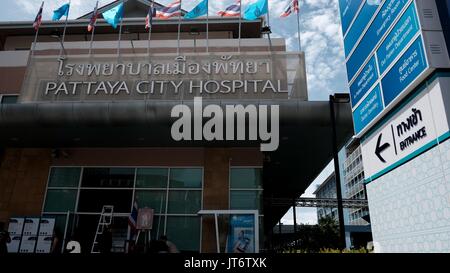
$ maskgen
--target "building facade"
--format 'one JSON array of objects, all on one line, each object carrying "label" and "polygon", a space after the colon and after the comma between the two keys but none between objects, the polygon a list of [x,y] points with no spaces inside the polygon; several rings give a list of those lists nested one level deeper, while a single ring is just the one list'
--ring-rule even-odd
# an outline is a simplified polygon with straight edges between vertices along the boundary
[{"label": "building facade", "polygon": [[[83,252],[90,252],[103,206],[114,206],[113,223],[114,251],[125,252],[131,232],[128,221],[134,202],[141,208],[148,207],[154,210],[151,239],[166,235],[182,252],[231,252],[235,231],[245,229],[254,238],[248,249],[253,252],[270,250],[272,228],[291,206],[287,205],[274,207],[270,204],[274,198],[291,199],[304,191],[331,156],[331,122],[328,102],[308,102],[307,97],[306,77],[303,52],[286,52],[285,40],[263,37],[264,19],[240,22],[237,18],[209,17],[209,41],[206,40],[206,22],[203,18],[181,22],[178,42],[179,19],[154,20],[151,37],[144,27],[150,1],[126,0],[121,36],[101,18],[97,22],[93,44],[86,29],[91,13],[68,22],[64,43],[61,39],[64,23],[44,20],[40,29],[37,43],[33,44],[35,32],[30,21],[0,23],[0,125],[2,133],[0,137],[0,220],[7,222],[12,218],[44,217],[56,219],[56,228],[66,240],[80,241]],[[265,113],[279,106],[279,146],[266,152],[261,144],[268,144],[267,134],[258,139],[248,135],[265,131],[254,131],[251,114]],[[241,119],[232,115],[231,135],[221,136],[206,121],[213,116],[204,112],[224,113],[234,105],[249,107]],[[336,104],[337,143],[341,146],[351,133],[351,120],[348,103]],[[118,5],[120,0],[99,8],[100,13]],[[186,125],[178,127],[181,136],[173,133],[177,120]],[[226,114],[214,124],[227,124]],[[323,135],[322,141],[316,141],[311,135]],[[245,137],[234,138],[243,128]],[[253,217],[248,227],[246,213]],[[305,162],[304,157],[309,154],[313,158]],[[274,122],[266,128],[278,128]]]}]

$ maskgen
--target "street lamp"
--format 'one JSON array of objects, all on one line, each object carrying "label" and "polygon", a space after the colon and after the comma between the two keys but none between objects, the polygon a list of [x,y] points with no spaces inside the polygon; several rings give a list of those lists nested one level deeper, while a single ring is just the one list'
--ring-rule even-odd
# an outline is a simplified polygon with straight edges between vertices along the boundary
[{"label": "street lamp", "polygon": [[345,228],[343,208],[341,183],[338,153],[337,140],[336,120],[335,113],[335,103],[350,103],[350,98],[348,94],[340,94],[330,95],[329,99],[330,111],[330,116],[332,128],[332,143],[335,174],[336,188],[336,194],[338,209],[339,229],[340,239],[340,243],[343,250],[346,246],[345,233]]}]

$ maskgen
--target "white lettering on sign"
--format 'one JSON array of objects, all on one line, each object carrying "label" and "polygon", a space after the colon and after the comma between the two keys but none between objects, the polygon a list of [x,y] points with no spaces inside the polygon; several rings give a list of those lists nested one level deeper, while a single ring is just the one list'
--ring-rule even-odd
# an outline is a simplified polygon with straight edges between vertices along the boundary
[{"label": "white lettering on sign", "polygon": [[428,90],[423,91],[392,118],[376,131],[361,143],[364,168],[366,179],[375,179],[397,165],[421,153],[423,148],[432,147],[438,137],[449,131],[448,118],[445,109],[440,83],[436,81],[436,84]]}]

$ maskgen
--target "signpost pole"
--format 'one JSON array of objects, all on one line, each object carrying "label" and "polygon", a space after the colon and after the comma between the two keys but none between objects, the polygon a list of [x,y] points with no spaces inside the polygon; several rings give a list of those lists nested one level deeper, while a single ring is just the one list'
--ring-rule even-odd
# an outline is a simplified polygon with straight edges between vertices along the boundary
[{"label": "signpost pole", "polygon": [[335,115],[335,109],[336,97],[330,94],[329,100],[330,110],[330,114],[332,129],[332,138],[333,154],[335,174],[337,203],[338,207],[338,212],[340,239],[340,244],[342,249],[345,249],[346,245],[345,238],[345,227],[343,209],[342,197],[340,173],[337,142],[337,137]]}]

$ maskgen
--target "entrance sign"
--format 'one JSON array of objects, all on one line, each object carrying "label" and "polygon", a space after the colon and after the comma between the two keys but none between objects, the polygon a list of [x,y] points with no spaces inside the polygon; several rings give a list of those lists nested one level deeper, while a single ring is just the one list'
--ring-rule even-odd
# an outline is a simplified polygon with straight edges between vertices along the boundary
[{"label": "entrance sign", "polygon": [[440,78],[432,83],[428,90],[424,90],[409,102],[381,127],[361,142],[362,154],[366,181],[370,182],[434,146],[448,136],[449,132],[449,113],[446,112],[444,102],[450,98],[450,78]]},{"label": "entrance sign", "polygon": [[178,57],[171,54],[161,54],[153,56],[133,54],[121,56],[120,60],[116,55],[97,55],[93,56],[79,55],[58,58],[54,56],[32,56],[29,63],[20,99],[21,102],[70,101],[150,100],[155,99],[180,100],[190,100],[198,96],[208,99],[268,99],[307,98],[306,77],[303,54],[295,53],[263,53],[245,54],[207,54],[196,53]]}]

